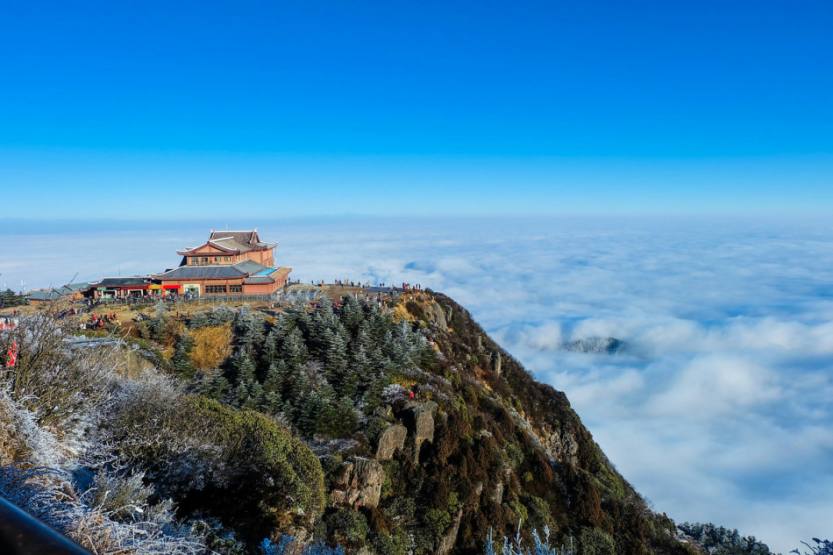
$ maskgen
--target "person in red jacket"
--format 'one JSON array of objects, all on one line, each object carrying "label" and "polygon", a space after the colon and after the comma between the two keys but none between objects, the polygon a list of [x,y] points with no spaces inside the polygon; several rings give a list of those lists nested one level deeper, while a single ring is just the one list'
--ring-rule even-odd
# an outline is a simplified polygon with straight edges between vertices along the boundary
[{"label": "person in red jacket", "polygon": [[16,365],[16,361],[18,353],[18,346],[16,341],[12,341],[6,355],[5,368],[12,368]]}]

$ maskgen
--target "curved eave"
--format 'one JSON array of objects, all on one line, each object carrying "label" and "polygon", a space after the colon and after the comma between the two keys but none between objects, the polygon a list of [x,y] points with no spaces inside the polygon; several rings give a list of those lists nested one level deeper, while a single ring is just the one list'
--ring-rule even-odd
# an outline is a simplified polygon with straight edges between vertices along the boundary
[{"label": "curved eave", "polygon": [[210,246],[228,254],[240,254],[241,251],[237,249],[231,249],[212,241],[210,241],[202,245],[185,250],[177,251],[177,254],[183,256],[211,256],[210,254],[197,252],[197,250],[205,247]]}]

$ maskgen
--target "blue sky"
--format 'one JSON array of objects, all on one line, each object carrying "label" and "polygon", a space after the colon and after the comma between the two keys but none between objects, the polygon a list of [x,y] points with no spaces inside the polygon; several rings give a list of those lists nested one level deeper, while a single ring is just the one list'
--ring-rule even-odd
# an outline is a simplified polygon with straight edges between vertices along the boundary
[{"label": "blue sky", "polygon": [[[333,214],[497,214],[617,212],[828,212],[833,205],[833,6],[828,2],[345,2],[88,2],[84,5],[35,1],[0,5],[0,190],[9,201],[0,205],[0,218],[185,218],[194,216],[255,217]],[[244,189],[257,194],[258,203],[228,202]]]}]

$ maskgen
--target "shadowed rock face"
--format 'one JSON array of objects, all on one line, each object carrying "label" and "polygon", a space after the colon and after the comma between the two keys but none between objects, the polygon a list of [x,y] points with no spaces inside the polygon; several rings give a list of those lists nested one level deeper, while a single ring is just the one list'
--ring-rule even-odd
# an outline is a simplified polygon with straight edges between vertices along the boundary
[{"label": "shadowed rock face", "polygon": [[433,442],[435,428],[434,419],[434,415],[437,409],[437,404],[432,401],[421,403],[408,403],[404,411],[405,415],[405,420],[412,434],[412,444],[414,452],[414,462],[418,464],[419,460],[420,448],[424,442]]}]

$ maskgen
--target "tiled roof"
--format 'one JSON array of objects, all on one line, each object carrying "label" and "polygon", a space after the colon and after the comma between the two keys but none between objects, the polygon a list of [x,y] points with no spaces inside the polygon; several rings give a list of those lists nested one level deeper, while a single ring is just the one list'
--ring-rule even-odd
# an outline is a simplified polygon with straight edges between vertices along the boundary
[{"label": "tiled roof", "polygon": [[194,279],[229,279],[240,278],[248,274],[231,265],[221,265],[189,266],[185,265],[158,275],[158,279],[167,280]]},{"label": "tiled roof", "polygon": [[194,247],[189,247],[183,250],[177,252],[184,255],[188,254],[202,246],[210,245],[222,251],[237,253],[243,253],[255,250],[261,250],[274,248],[277,243],[266,243],[261,241],[256,230],[248,230],[244,231],[211,231],[208,241],[202,245]]},{"label": "tiled roof", "polygon": [[83,291],[90,288],[90,284],[85,282],[78,282],[64,285],[56,288],[43,289],[32,291],[25,296],[32,300],[56,300],[64,296],[70,295],[76,292]]},{"label": "tiled roof", "polygon": [[250,230],[246,231],[212,231],[209,238],[210,241],[214,241],[228,239],[230,238],[242,245],[252,245],[259,242],[259,238],[255,230]]},{"label": "tiled roof", "polygon": [[253,274],[261,272],[268,268],[256,262],[249,260],[245,260],[235,264],[235,267],[248,274]]},{"label": "tiled roof", "polygon": [[158,275],[158,279],[169,280],[194,279],[232,279],[244,277],[263,271],[267,267],[252,261],[246,260],[234,265],[229,265],[181,266],[175,269]]},{"label": "tiled roof", "polygon": [[242,252],[246,252],[252,250],[252,246],[250,245],[241,243],[233,238],[229,237],[228,238],[216,239],[211,239],[207,242],[222,249]]},{"label": "tiled roof", "polygon": [[113,277],[105,278],[91,285],[97,287],[116,287],[134,285],[144,285],[150,282],[149,277],[139,276],[132,276],[128,277]]},{"label": "tiled roof", "polygon": [[62,294],[58,291],[54,289],[45,289],[43,290],[38,290],[29,292],[26,296],[29,300],[42,301],[52,301],[61,298]]}]

